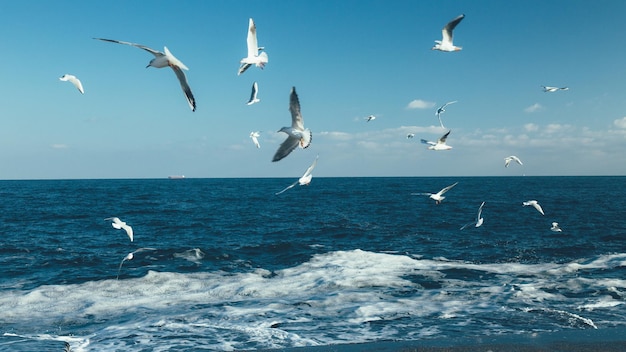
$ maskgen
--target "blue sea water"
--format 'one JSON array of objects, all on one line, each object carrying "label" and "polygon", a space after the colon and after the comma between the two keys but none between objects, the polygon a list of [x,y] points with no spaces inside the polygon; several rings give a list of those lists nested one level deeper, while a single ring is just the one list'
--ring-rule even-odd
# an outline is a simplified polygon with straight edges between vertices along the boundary
[{"label": "blue sea water", "polygon": [[[388,341],[425,341],[454,338],[626,328],[626,177],[442,177],[438,178],[315,178],[309,187],[296,187],[278,196],[274,195],[294,180],[288,179],[185,179],[0,181],[0,269],[0,351],[61,351],[66,340],[74,351],[140,351],[251,350]],[[134,228],[134,242],[104,219],[116,215]],[[435,192],[457,181],[439,206],[428,197],[411,193]],[[482,201],[484,225],[460,230],[461,226],[473,220]],[[522,205],[522,201],[538,199],[546,215]],[[550,232],[551,222],[558,222],[563,232]],[[131,260],[123,260],[127,254],[141,248]]]}]

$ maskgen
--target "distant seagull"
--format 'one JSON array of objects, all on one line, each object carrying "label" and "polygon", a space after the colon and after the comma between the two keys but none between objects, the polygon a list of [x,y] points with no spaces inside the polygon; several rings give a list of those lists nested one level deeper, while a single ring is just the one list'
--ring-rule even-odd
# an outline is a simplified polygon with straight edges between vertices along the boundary
[{"label": "distant seagull", "polygon": [[252,105],[252,104],[260,102],[260,99],[256,96],[258,96],[258,85],[256,81],[255,81],[252,86],[252,89],[250,98],[248,102],[247,101],[247,105]]},{"label": "distant seagull", "polygon": [[509,156],[504,159],[505,161],[505,167],[508,167],[511,161],[514,161],[520,165],[523,165],[522,161],[516,156],[512,155],[510,156]]},{"label": "distant seagull", "polygon": [[376,119],[376,116],[372,115],[368,115],[370,116],[366,117],[366,122],[369,122]]},{"label": "distant seagull", "polygon": [[406,138],[409,139],[414,138],[415,134],[413,133],[408,133]]},{"label": "distant seagull", "polygon": [[559,226],[557,222],[552,222],[552,226],[551,226],[550,230],[554,232],[562,232],[562,230]]},{"label": "distant seagull", "polygon": [[132,227],[126,224],[127,223],[122,221],[117,217],[110,217],[103,220],[112,220],[112,227],[116,229],[121,229],[125,230],[132,243],[133,241],[133,231]]},{"label": "distant seagull", "polygon": [[266,63],[268,63],[268,56],[266,52],[260,52],[264,49],[258,47],[256,29],[256,27],[252,18],[249,18],[249,25],[247,37],[247,57],[241,59],[240,63],[241,65],[238,71],[238,75],[240,75],[246,71],[252,64],[263,69]]},{"label": "distant seagull", "polygon": [[133,46],[149,52],[156,57],[150,61],[146,68],[151,66],[157,68],[170,67],[176,75],[190,107],[192,111],[195,111],[196,107],[195,99],[188,84],[185,74],[182,70],[188,70],[188,68],[179,60],[171,54],[167,47],[164,47],[164,53],[139,44],[109,39],[99,38],[93,38],[98,40],[121,44]]},{"label": "distant seagull", "polygon": [[290,103],[289,108],[292,119],[291,127],[283,127],[277,132],[283,132],[288,135],[287,139],[280,145],[273,158],[273,162],[279,161],[291,153],[298,146],[303,149],[307,148],[310,144],[312,140],[312,132],[308,129],[304,129],[303,119],[301,112],[299,100],[295,87],[292,87],[290,97]]},{"label": "distant seagull", "polygon": [[460,230],[464,230],[467,227],[471,225],[475,225],[476,228],[480,227],[483,223],[484,220],[481,216],[483,207],[485,203],[486,202],[482,202],[479,208],[476,220],[474,222],[468,223],[464,225],[460,228]]},{"label": "distant seagull", "polygon": [[84,94],[84,90],[81,82],[76,76],[69,74],[64,74],[63,76],[59,78],[59,80],[64,81],[68,81],[72,83],[79,91],[82,94]]},{"label": "distant seagull", "polygon": [[134,254],[137,253],[145,251],[152,251],[157,249],[155,248],[140,248],[128,254],[123,258],[123,259],[120,264],[118,270],[117,278],[119,281],[119,276],[123,263],[126,261],[132,260],[134,258]]},{"label": "distant seagull", "polygon": [[456,101],[452,101],[446,103],[437,109],[436,114],[437,118],[438,117],[440,124],[443,129],[445,129],[440,116],[441,114],[442,113],[446,111],[445,109],[448,105],[458,102]]},{"label": "distant seagull", "polygon": [[64,346],[64,350],[62,351],[67,352],[72,352],[71,345],[67,342],[65,342]]},{"label": "distant seagull", "polygon": [[567,87],[558,87],[544,86],[540,86],[542,87],[544,92],[555,92],[561,90],[565,90],[563,91],[570,89]]},{"label": "distant seagull", "polygon": [[260,137],[260,132],[256,131],[250,133],[250,137],[257,148],[260,148],[260,143],[259,145],[258,137]]},{"label": "distant seagull", "polygon": [[428,141],[424,139],[421,139],[421,143],[430,145],[426,149],[438,151],[441,150],[448,150],[452,149],[452,147],[446,144],[446,140],[451,131],[452,130],[450,130],[441,137],[440,137],[436,143],[431,141]]},{"label": "distant seagull", "polygon": [[462,47],[458,47],[453,45],[453,30],[461,21],[466,16],[463,14],[454,19],[447,23],[442,30],[442,41],[435,40],[435,44],[431,50],[438,50],[446,52],[458,51],[462,50]]},{"label": "distant seagull", "polygon": [[438,192],[433,194],[434,193],[412,193],[412,195],[426,195],[430,198],[434,200],[435,200],[436,204],[439,204],[446,198],[442,195],[444,194],[452,188],[458,184],[458,182],[455,183],[444,188]]},{"label": "distant seagull", "polygon": [[532,206],[539,212],[543,215],[545,215],[543,210],[542,208],[536,200],[531,200],[523,202],[523,206]]},{"label": "distant seagull", "polygon": [[305,185],[309,185],[312,179],[312,172],[316,165],[317,164],[318,156],[317,156],[313,163],[309,166],[305,172],[302,177],[301,177],[295,182],[279,192],[275,194],[278,195],[295,186],[298,184],[301,186]]}]

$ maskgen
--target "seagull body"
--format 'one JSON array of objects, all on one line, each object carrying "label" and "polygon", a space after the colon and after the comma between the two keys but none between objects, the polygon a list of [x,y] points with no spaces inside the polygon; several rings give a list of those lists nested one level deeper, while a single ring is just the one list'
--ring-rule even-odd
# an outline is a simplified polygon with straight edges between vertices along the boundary
[{"label": "seagull body", "polygon": [[255,81],[252,86],[252,89],[250,98],[248,102],[247,101],[247,105],[252,105],[252,104],[260,102],[260,99],[256,96],[258,96],[258,85],[256,81]]},{"label": "seagull body", "polygon": [[301,114],[299,99],[295,87],[292,87],[290,98],[290,103],[289,108],[292,119],[291,127],[283,127],[277,132],[283,132],[288,135],[287,139],[280,145],[273,158],[273,162],[279,161],[288,155],[299,146],[303,149],[307,148],[310,144],[312,139],[312,132],[308,129],[304,129],[303,118]]},{"label": "seagull body", "polygon": [[437,118],[438,117],[440,124],[443,129],[445,129],[440,116],[441,114],[442,113],[446,111],[445,109],[448,105],[458,102],[456,101],[452,101],[446,103],[437,109],[436,114]]},{"label": "seagull body", "polygon": [[523,202],[523,206],[532,206],[539,212],[543,215],[545,215],[543,210],[542,208],[536,200],[531,200]]},{"label": "seagull body", "polygon": [[260,137],[260,132],[256,131],[250,133],[250,137],[252,140],[254,144],[257,148],[260,148],[260,143],[259,145],[258,137]]},{"label": "seagull body", "polygon": [[372,115],[370,115],[367,117],[366,118],[367,121],[365,122],[369,122],[376,119],[376,116]]},{"label": "seagull body", "polygon": [[430,145],[426,149],[438,151],[443,150],[448,150],[452,149],[452,147],[446,144],[446,140],[451,131],[452,130],[450,130],[441,137],[439,138],[437,142],[428,141],[424,139],[421,139],[421,143]]},{"label": "seagull body", "polygon": [[295,186],[299,184],[301,186],[305,185],[309,185],[312,179],[312,172],[315,167],[317,163],[318,157],[316,157],[316,158],[313,162],[307,169],[303,175],[295,182],[279,192],[275,194],[278,195]]},{"label": "seagull body", "polygon": [[409,139],[414,138],[415,134],[413,133],[408,133],[406,138]]},{"label": "seagull body", "polygon": [[170,67],[176,75],[190,107],[192,111],[195,111],[196,107],[195,99],[188,84],[185,74],[182,70],[188,70],[188,68],[169,51],[167,47],[164,47],[164,53],[139,44],[103,38],[93,38],[95,39],[115,43],[133,46],[149,52],[155,56],[146,67],[150,67],[151,66],[157,68]]},{"label": "seagull body", "polygon": [[445,198],[444,194],[452,188],[458,184],[458,182],[455,183],[444,188],[438,192],[436,193],[411,193],[414,195],[426,195],[430,198],[434,200],[435,200],[436,204],[440,204]]},{"label": "seagull body", "polygon": [[151,251],[156,250],[156,248],[149,248],[145,247],[147,248],[140,248],[132,252],[127,254],[122,260],[119,266],[118,270],[117,279],[119,279],[119,275],[123,264],[125,261],[131,260],[134,258],[134,254],[137,253],[150,250]]},{"label": "seagull body", "polygon": [[465,15],[463,14],[448,22],[443,28],[442,31],[442,41],[436,40],[435,43],[436,43],[432,48],[432,50],[437,50],[447,52],[458,51],[462,50],[462,47],[458,47],[453,44],[453,30],[463,19]]},{"label": "seagull body", "polygon": [[550,230],[554,232],[562,232],[562,230],[559,226],[557,222],[552,222],[552,226],[551,226]]},{"label": "seagull body", "polygon": [[509,156],[504,159],[505,161],[505,167],[508,167],[511,161],[514,161],[520,165],[523,165],[522,161],[516,156],[512,155],[510,156]]},{"label": "seagull body", "polygon": [[266,52],[262,51],[264,47],[258,47],[256,29],[256,27],[252,18],[249,18],[249,25],[247,37],[247,57],[241,59],[240,63],[241,65],[238,71],[238,75],[240,75],[246,71],[252,64],[263,69],[266,63],[268,63],[268,56]]},{"label": "seagull body", "polygon": [[131,242],[133,242],[133,231],[132,227],[126,224],[127,223],[122,221],[117,217],[110,217],[112,218],[107,218],[103,220],[111,220],[112,222],[112,227],[116,229],[124,229],[130,239]]},{"label": "seagull body", "polygon": [[68,81],[72,83],[79,91],[82,94],[84,94],[84,90],[81,82],[76,76],[69,74],[64,74],[63,76],[59,78],[59,80],[64,81]]},{"label": "seagull body", "polygon": [[565,90],[563,91],[570,89],[567,87],[558,87],[544,86],[540,86],[542,87],[544,92],[555,92],[561,90]]},{"label": "seagull body", "polygon": [[486,202],[482,202],[479,208],[476,220],[473,222],[466,224],[460,228],[460,230],[464,230],[467,227],[471,225],[475,225],[476,228],[480,227],[483,223],[484,219],[481,216],[483,207],[485,203]]}]

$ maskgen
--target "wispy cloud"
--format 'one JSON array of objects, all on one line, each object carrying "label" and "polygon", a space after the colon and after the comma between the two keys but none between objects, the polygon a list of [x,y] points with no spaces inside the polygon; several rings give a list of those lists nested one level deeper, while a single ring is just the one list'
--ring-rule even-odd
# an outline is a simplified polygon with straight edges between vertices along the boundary
[{"label": "wispy cloud", "polygon": [[529,113],[533,113],[538,111],[543,110],[543,106],[541,104],[537,103],[534,104],[524,109],[525,112]]},{"label": "wispy cloud", "polygon": [[533,123],[529,123],[524,125],[524,129],[528,132],[534,132],[538,130],[539,128],[539,126]]},{"label": "wispy cloud", "polygon": [[622,117],[624,118],[614,120],[614,125],[617,127],[622,129],[626,129],[626,117]]},{"label": "wispy cloud", "polygon": [[407,105],[406,109],[429,109],[434,107],[436,103],[418,99],[416,99],[412,101]]}]

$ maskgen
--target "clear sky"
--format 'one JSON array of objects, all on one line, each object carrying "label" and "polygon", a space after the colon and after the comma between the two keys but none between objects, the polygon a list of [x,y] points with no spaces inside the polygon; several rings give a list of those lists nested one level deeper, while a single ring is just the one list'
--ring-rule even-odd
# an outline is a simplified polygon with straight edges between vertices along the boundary
[{"label": "clear sky", "polygon": [[[315,176],[466,176],[539,175],[626,175],[626,42],[625,1],[386,1],[351,0],[337,1],[59,1],[0,1],[0,36],[3,49],[0,86],[0,179],[95,178],[159,178],[177,174],[194,177],[299,177],[319,154]],[[190,69],[186,74],[198,104],[192,113],[171,69],[144,68],[153,56],[137,48],[94,40],[95,36],[139,43],[161,51],[164,45]],[[305,126],[313,130],[313,142],[307,150],[298,149],[278,163],[270,160],[286,135],[275,131],[290,124],[289,93],[293,85],[299,94]],[[238,61],[245,56],[247,27],[250,16],[256,21],[259,45],[264,46],[270,60],[264,70],[254,67],[237,77]],[[444,133],[435,115],[436,106],[457,99],[441,117],[451,131],[448,141],[453,150],[434,152],[426,149],[419,139],[435,140]],[[434,40],[440,39],[443,25],[460,14],[467,15],[455,30],[454,43],[464,48],[459,52],[431,51]],[[85,94],[57,78],[67,73],[76,75],[84,84]],[[247,106],[252,82],[258,81],[260,103]],[[525,163],[504,168],[504,157],[515,154]],[[570,90],[544,94],[541,85],[568,86]],[[260,149],[255,148],[248,133],[261,130]],[[372,122],[364,120],[370,113],[378,117]]]}]

